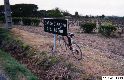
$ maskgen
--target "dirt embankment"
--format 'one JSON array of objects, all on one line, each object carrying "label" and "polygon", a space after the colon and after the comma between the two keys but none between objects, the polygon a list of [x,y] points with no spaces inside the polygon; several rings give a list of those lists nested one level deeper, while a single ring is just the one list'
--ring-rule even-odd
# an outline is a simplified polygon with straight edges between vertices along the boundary
[{"label": "dirt embankment", "polygon": [[[72,57],[71,56],[68,60],[69,62],[73,62],[75,65],[84,70],[87,74],[97,76],[102,76],[111,75],[119,76],[123,75],[124,77],[124,47],[123,43],[124,37],[120,38],[105,38],[95,34],[85,34],[75,33],[76,37],[75,37],[78,42],[79,42],[80,46],[82,46],[83,58],[85,58],[79,61],[76,60]],[[13,33],[26,43],[41,51],[47,51],[51,50],[51,46],[53,45],[53,37],[51,37],[52,35],[43,31],[43,28],[38,28],[40,27],[34,28],[29,27],[25,28],[23,27],[19,27],[17,28],[13,28],[12,31]],[[65,53],[64,53],[65,55],[67,54]]]}]

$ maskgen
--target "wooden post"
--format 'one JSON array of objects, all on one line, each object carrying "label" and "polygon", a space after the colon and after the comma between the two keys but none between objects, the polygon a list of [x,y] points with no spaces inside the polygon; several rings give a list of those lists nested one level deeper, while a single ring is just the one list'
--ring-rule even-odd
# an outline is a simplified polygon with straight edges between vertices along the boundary
[{"label": "wooden post", "polygon": [[4,11],[6,23],[5,26],[6,29],[11,29],[12,27],[12,21],[11,12],[9,0],[4,0],[4,4],[5,12]]}]

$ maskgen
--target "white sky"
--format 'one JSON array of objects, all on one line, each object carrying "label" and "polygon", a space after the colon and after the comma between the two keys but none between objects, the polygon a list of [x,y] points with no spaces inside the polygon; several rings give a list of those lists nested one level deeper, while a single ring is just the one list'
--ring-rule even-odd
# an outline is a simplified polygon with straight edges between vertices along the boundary
[{"label": "white sky", "polygon": [[[104,14],[108,16],[114,15],[115,16],[124,16],[124,0],[10,0],[10,3],[13,4],[28,3],[30,3],[38,5],[39,9],[47,9],[45,10],[56,8],[54,7],[59,7],[60,9],[69,11],[70,13],[74,14],[75,11],[77,11],[80,13],[78,14],[85,15],[100,15]],[[0,0],[0,5],[4,3],[4,0]]]}]

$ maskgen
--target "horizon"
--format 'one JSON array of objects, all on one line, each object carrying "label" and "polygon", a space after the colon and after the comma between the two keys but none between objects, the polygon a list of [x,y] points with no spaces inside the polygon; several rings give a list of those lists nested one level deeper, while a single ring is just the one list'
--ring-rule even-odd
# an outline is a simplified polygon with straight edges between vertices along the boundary
[{"label": "horizon", "polygon": [[[123,6],[124,8],[124,1],[122,0],[103,0],[105,1],[99,0],[91,0],[93,1],[88,0],[84,1],[78,0],[79,1],[73,0],[74,1],[68,0],[64,0],[60,1],[56,0],[36,0],[38,1],[30,0],[15,0],[17,1],[10,0],[10,4],[12,5],[17,4],[34,4],[38,6],[38,10],[49,10],[53,9],[57,7],[62,10],[66,11],[66,10],[70,13],[74,15],[75,11],[76,12],[80,13],[78,14],[83,16],[88,15],[97,16],[97,15],[99,16],[104,14],[106,16],[117,16],[122,17],[124,16],[123,12],[124,14]],[[0,5],[4,5],[4,0],[0,0],[1,4],[0,2]],[[44,3],[41,3],[42,2]]]}]

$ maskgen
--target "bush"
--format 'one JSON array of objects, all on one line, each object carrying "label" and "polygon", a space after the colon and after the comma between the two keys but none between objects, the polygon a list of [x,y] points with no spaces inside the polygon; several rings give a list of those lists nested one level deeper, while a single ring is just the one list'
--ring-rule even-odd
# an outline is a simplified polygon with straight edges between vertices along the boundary
[{"label": "bush", "polygon": [[111,25],[102,25],[101,27],[100,25],[99,32],[100,33],[105,36],[107,37],[111,36],[111,35],[115,30],[116,32],[116,27],[115,27]]},{"label": "bush", "polygon": [[40,63],[37,64],[40,65],[42,67],[43,67],[44,70],[47,70],[51,67],[59,62],[60,61],[56,58],[58,57],[53,57],[52,56],[44,58]]},{"label": "bush", "polygon": [[40,20],[38,19],[32,19],[32,25],[34,26],[38,26],[40,22]]},{"label": "bush", "polygon": [[23,25],[30,26],[31,24],[31,19],[29,18],[22,18]]},{"label": "bush", "polygon": [[38,26],[40,22],[40,20],[38,19],[24,18],[22,19],[23,25],[32,26]]},{"label": "bush", "polygon": [[5,23],[5,17],[3,16],[1,17],[0,18],[0,22]]},{"label": "bush", "polygon": [[20,24],[21,18],[12,18],[13,24],[16,25]]},{"label": "bush", "polygon": [[82,24],[81,26],[81,30],[82,28],[85,33],[89,33],[94,32],[92,31],[96,28],[96,24],[94,23],[85,23],[87,24]]}]

